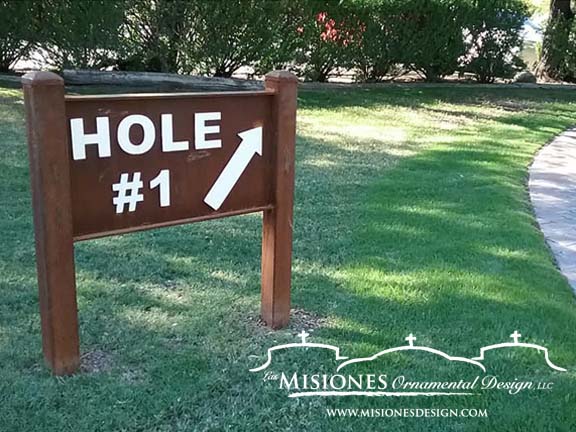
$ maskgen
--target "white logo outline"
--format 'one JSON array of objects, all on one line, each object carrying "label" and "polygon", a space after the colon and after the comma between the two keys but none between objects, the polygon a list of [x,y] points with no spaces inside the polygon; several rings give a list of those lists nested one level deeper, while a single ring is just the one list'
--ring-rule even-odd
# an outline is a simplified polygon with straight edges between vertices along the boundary
[{"label": "white logo outline", "polygon": [[309,333],[303,331],[297,335],[303,340],[299,343],[281,344],[268,349],[266,362],[259,366],[248,370],[251,372],[259,372],[268,368],[272,361],[272,353],[279,350],[294,348],[308,348],[312,347],[328,349],[334,351],[336,361],[344,360],[336,369],[337,372],[343,368],[351,364],[372,361],[383,355],[394,352],[412,350],[429,352],[440,356],[450,361],[455,361],[468,363],[481,368],[486,374],[486,367],[480,361],[485,360],[484,356],[485,352],[500,348],[517,347],[531,348],[543,352],[547,364],[551,369],[562,372],[566,372],[568,370],[554,364],[549,358],[549,350],[545,347],[536,344],[520,342],[518,340],[522,335],[516,330],[510,336],[515,342],[506,342],[485,346],[480,349],[480,356],[470,358],[453,356],[433,348],[422,346],[415,346],[413,342],[417,339],[411,334],[405,338],[409,344],[383,350],[371,356],[352,359],[340,355],[340,348],[336,346],[327,344],[306,342]]}]

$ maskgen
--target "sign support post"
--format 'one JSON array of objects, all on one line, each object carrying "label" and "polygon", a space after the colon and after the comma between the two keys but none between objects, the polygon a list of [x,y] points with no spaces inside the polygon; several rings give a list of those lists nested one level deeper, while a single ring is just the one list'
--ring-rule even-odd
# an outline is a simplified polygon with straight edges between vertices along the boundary
[{"label": "sign support post", "polygon": [[26,108],[30,170],[36,243],[36,254],[43,349],[46,362],[55,375],[65,375],[75,373],[80,365],[78,321],[74,256],[74,242],[110,235],[263,211],[261,316],[267,325],[277,330],[289,323],[292,248],[295,140],[296,136],[297,78],[289,72],[275,71],[265,76],[265,90],[246,92],[146,94],[77,96],[65,95],[64,82],[58,75],[47,72],[30,72],[22,78]]},{"label": "sign support post", "polygon": [[36,242],[36,251],[43,348],[44,356],[49,366],[56,375],[70,374],[76,371],[80,362],[73,240],[73,231],[71,207],[69,165],[69,153],[65,111],[64,82],[58,75],[48,72],[34,72],[26,75],[23,79],[24,96],[27,109],[27,119],[31,182]]},{"label": "sign support post", "polygon": [[261,315],[266,324],[274,328],[280,328],[288,325],[290,314],[290,299],[293,217],[294,170],[297,93],[297,78],[289,72],[275,71],[265,75],[265,89],[276,92],[273,108],[274,130],[273,143],[276,150],[273,193],[274,207],[264,211],[262,245],[262,268]]}]

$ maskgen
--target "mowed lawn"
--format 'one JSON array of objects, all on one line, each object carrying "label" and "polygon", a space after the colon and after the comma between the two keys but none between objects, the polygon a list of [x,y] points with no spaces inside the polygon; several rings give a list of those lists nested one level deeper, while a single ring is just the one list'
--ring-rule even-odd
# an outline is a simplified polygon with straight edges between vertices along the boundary
[{"label": "mowed lawn", "polygon": [[[526,187],[528,166],[535,152],[555,135],[576,122],[576,92],[564,90],[400,86],[344,91],[301,91],[299,101],[294,239],[293,292],[294,319],[290,328],[274,332],[259,324],[261,216],[252,215],[78,243],[76,260],[83,372],[73,377],[54,378],[42,362],[28,168],[21,93],[16,90],[0,89],[0,431],[251,431],[302,430],[567,431],[576,429],[576,304],[568,284],[557,271],[533,217]],[[521,350],[493,359],[489,375],[554,383],[552,390],[527,392],[485,391],[476,396],[389,398],[288,398],[285,390],[247,370],[264,363],[267,347],[300,340],[294,335],[303,329],[311,330],[310,341],[338,345],[345,357],[364,357],[401,344],[410,332],[422,343],[456,356],[476,357],[481,346],[507,341],[515,329],[523,335],[521,340],[549,347],[551,361],[569,370],[563,373],[548,369],[541,356]],[[486,408],[489,418],[329,418],[325,408],[432,408]],[[276,356],[270,370],[307,372],[325,363],[325,372],[333,373],[325,354],[311,352]],[[399,357],[397,365],[403,373],[434,380],[438,371],[428,357]]]}]

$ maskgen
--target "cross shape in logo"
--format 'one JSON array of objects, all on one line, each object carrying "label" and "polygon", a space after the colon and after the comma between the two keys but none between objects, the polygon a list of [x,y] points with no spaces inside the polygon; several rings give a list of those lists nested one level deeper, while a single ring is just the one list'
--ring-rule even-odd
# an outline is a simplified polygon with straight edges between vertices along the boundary
[{"label": "cross shape in logo", "polygon": [[302,344],[305,344],[306,342],[306,337],[310,336],[308,335],[310,334],[303,330],[302,331],[302,332],[297,335],[300,336],[302,340]]},{"label": "cross shape in logo", "polygon": [[416,338],[411,332],[409,336],[405,338],[406,342],[407,340],[410,346],[414,346],[414,342],[416,339]]}]

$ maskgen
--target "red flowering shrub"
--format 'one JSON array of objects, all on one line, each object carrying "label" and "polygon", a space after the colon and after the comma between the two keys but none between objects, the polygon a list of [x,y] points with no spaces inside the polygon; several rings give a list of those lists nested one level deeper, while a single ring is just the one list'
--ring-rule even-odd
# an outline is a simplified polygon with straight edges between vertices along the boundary
[{"label": "red flowering shrub", "polygon": [[326,81],[331,74],[337,73],[336,69],[350,67],[353,62],[352,58],[354,50],[362,43],[363,26],[351,7],[333,2],[323,1],[307,1],[302,18],[302,24],[295,29],[299,39],[299,45],[296,55],[296,62],[299,67],[299,72],[307,79],[315,81]]}]

